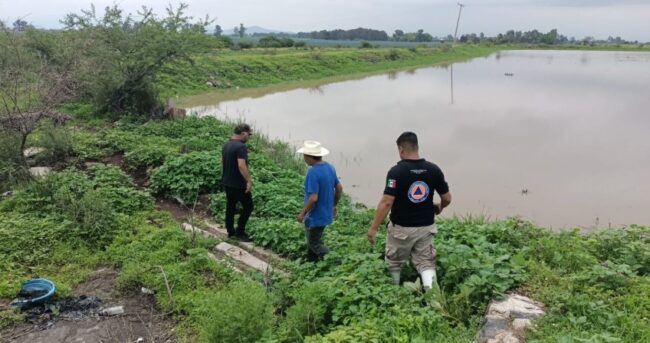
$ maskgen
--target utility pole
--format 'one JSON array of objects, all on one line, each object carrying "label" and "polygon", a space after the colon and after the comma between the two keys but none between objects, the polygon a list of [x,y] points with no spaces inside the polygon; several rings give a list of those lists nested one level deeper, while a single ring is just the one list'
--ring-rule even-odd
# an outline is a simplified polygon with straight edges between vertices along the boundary
[{"label": "utility pole", "polygon": [[459,7],[459,11],[457,21],[454,37],[454,41],[457,41],[457,35],[459,24],[460,19],[462,10],[465,5],[459,2],[460,3],[457,3]]}]

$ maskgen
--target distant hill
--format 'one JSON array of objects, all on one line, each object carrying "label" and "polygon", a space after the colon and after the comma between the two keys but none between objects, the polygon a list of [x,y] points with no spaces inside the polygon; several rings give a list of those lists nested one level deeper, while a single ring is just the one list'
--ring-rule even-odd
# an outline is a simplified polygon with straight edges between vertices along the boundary
[{"label": "distant hill", "polygon": [[[250,27],[246,27],[246,35],[251,35],[257,33],[262,33],[266,34],[275,33],[292,33],[292,32],[280,30],[269,29],[257,26],[252,26]],[[233,29],[224,29],[223,33],[221,34],[226,35],[232,35],[233,33]]]}]

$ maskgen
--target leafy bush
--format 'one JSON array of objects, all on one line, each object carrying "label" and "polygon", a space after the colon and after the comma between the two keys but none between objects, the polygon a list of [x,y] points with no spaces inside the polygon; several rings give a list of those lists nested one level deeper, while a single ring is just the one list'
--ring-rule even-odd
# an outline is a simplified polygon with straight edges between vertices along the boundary
[{"label": "leafy bush", "polygon": [[262,246],[271,248],[276,252],[282,255],[295,258],[303,256],[306,252],[306,243],[304,235],[304,226],[292,220],[280,219],[272,219],[258,220],[254,217],[247,226],[247,230],[256,243]]},{"label": "leafy bush", "polygon": [[189,23],[190,17],[186,16],[187,4],[181,4],[176,8],[169,6],[166,17],[160,17],[144,9],[142,21],[134,20],[133,15],[126,15],[118,5],[107,7],[104,14],[98,16],[95,10],[84,11],[80,14],[69,14],[62,21],[68,32],[75,32],[79,38],[87,39],[88,47],[78,53],[83,54],[86,67],[80,77],[88,84],[86,93],[99,112],[117,113],[121,115],[130,114],[148,115],[159,103],[158,93],[154,83],[158,74],[164,65],[192,58],[192,54],[214,41],[202,33],[207,22]]},{"label": "leafy bush", "polygon": [[390,49],[386,56],[387,59],[393,61],[400,59],[401,57],[399,50],[395,49]]},{"label": "leafy bush", "polygon": [[366,41],[362,41],[360,44],[360,48],[365,49],[367,49],[372,48],[372,44],[370,42]]},{"label": "leafy bush", "polygon": [[161,165],[169,158],[179,153],[179,149],[166,141],[161,139],[149,139],[141,145],[129,150],[125,153],[124,158],[130,168],[135,169],[144,169],[150,167],[156,167]]},{"label": "leafy bush", "polygon": [[308,283],[299,290],[295,296],[295,304],[287,310],[285,322],[283,322],[285,333],[292,341],[303,341],[305,337],[321,333],[325,333],[329,323],[331,323],[332,310],[332,306],[334,298],[334,289],[330,288],[326,283],[315,282],[313,283]]},{"label": "leafy bush", "polygon": [[288,38],[280,38],[273,36],[267,36],[260,39],[259,38],[258,45],[260,47],[267,48],[271,48],[290,47],[294,46],[294,42],[292,39]]},{"label": "leafy bush", "polygon": [[62,127],[55,127],[50,123],[48,123],[39,130],[39,146],[45,148],[45,151],[38,156],[44,164],[53,164],[63,162],[73,154],[73,142],[70,130]]},{"label": "leafy bush", "polygon": [[20,148],[20,138],[21,137],[4,132],[0,134],[0,146],[3,146],[0,150],[0,192],[4,192],[11,189],[16,186],[25,182],[30,179],[29,173],[22,163],[22,160]]},{"label": "leafy bush", "polygon": [[274,323],[273,306],[271,300],[263,287],[251,281],[241,281],[231,284],[226,290],[212,294],[205,294],[205,302],[209,303],[213,309],[201,317],[202,326],[201,339],[207,342],[254,342],[261,338],[265,332],[273,327]]},{"label": "leafy bush", "polygon": [[433,342],[452,342],[462,343],[472,341],[475,335],[473,330],[461,327],[451,327],[440,314],[424,309],[415,307],[410,309],[402,309],[392,310],[374,317],[364,318],[358,322],[344,326],[338,326],[324,336],[318,335],[307,337],[306,342],[311,343],[376,342],[412,342],[416,343]]},{"label": "leafy bush", "polygon": [[151,177],[151,186],[153,191],[161,195],[177,197],[187,204],[193,204],[201,194],[217,192],[221,186],[220,156],[213,152],[194,152],[170,159],[162,166],[154,171]]},{"label": "leafy bush", "polygon": [[216,264],[208,258],[205,249],[214,245],[214,241],[200,237],[196,243],[196,248],[191,238],[173,225],[166,225],[161,229],[147,225],[143,225],[136,235],[125,233],[117,237],[115,241],[107,250],[113,264],[123,270],[118,280],[121,287],[128,289],[143,286],[156,291],[159,295],[159,299],[165,308],[171,308],[172,299],[168,298],[164,277],[158,266],[163,268],[170,284],[174,285],[175,292],[186,293],[199,287],[217,286],[228,281],[233,273],[224,271],[225,267]]},{"label": "leafy bush", "polygon": [[104,145],[100,138],[97,134],[79,130],[72,130],[71,134],[72,146],[72,154],[77,157],[82,161],[93,160],[99,160],[103,157],[111,154],[111,150],[104,146]]},{"label": "leafy bush", "polygon": [[8,268],[13,264],[20,264],[31,265],[42,259],[46,259],[53,246],[45,243],[49,241],[60,241],[66,239],[67,233],[67,224],[52,217],[40,218],[36,218],[28,214],[5,212],[0,212],[0,254],[3,258],[3,264],[8,263]]},{"label": "leafy bush", "polygon": [[249,49],[254,47],[254,43],[252,42],[246,42],[242,41],[237,43],[236,47],[240,49]]}]

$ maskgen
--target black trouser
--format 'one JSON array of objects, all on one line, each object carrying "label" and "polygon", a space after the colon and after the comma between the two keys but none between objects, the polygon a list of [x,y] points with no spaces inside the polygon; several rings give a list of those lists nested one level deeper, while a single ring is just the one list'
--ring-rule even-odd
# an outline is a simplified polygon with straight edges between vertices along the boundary
[{"label": "black trouser", "polygon": [[305,234],[307,242],[308,247],[307,258],[308,261],[316,261],[321,259],[329,252],[329,248],[324,245],[322,238],[325,226],[321,227],[305,228]]},{"label": "black trouser", "polygon": [[[245,189],[234,188],[226,186],[224,186],[227,201],[225,222],[229,236],[236,234],[240,235],[245,233],[246,224],[253,210],[253,202],[251,192],[246,193]],[[236,232],[234,226],[234,218],[236,210],[236,206],[238,202],[242,204],[242,211],[240,214],[238,221],[238,226]]]}]

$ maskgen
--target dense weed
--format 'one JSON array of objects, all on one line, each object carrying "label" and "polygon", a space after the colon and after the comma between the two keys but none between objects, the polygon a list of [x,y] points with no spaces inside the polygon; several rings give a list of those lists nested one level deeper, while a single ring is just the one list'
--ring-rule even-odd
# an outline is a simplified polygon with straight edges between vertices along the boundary
[{"label": "dense weed", "polygon": [[[481,218],[448,218],[438,220],[439,232],[435,239],[440,290],[422,295],[407,288],[392,286],[383,264],[384,232],[380,232],[377,246],[370,246],[364,237],[374,211],[354,206],[346,196],[341,202],[336,222],[325,232],[325,240],[333,252],[316,264],[304,263],[305,246],[303,228],[293,219],[302,206],[303,170],[286,145],[268,143],[264,138],[249,142],[255,211],[249,229],[255,242],[291,259],[283,268],[292,272],[290,277],[273,276],[270,283],[255,283],[208,258],[206,252],[216,242],[204,238],[193,239],[180,231],[170,217],[154,211],[150,194],[136,190],[131,179],[117,167],[97,165],[84,172],[68,170],[34,182],[11,198],[0,202],[0,255],[5,262],[0,268],[0,297],[11,297],[24,277],[39,275],[51,276],[67,289],[87,276],[96,264],[111,264],[121,270],[119,285],[126,289],[144,286],[154,290],[162,309],[177,316],[182,334],[199,341],[324,342],[428,342],[432,341],[465,342],[473,338],[488,301],[514,289],[545,303],[548,314],[528,339],[535,342],[650,342],[650,227],[633,226],[583,235],[574,230],[556,234],[515,218],[494,222]],[[153,191],[191,201],[200,193],[212,193],[211,208],[218,220],[223,213],[226,199],[219,190],[219,152],[221,144],[230,137],[231,126],[209,118],[190,118],[180,121],[165,121],[136,124],[126,122],[80,136],[93,147],[73,150],[124,154],[129,168],[150,170]],[[406,282],[416,281],[417,273],[408,265],[402,275]],[[12,315],[3,312],[1,321],[11,322]]]}]

